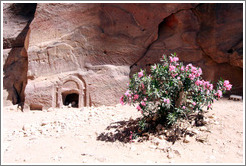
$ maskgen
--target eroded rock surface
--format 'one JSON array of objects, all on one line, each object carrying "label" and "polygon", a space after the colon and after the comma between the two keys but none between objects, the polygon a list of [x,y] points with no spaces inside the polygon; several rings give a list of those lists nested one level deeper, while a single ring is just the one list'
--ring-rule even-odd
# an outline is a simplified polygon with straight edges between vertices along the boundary
[{"label": "eroded rock surface", "polygon": [[[140,58],[148,48],[149,44],[156,40],[158,32],[158,26],[161,21],[170,14],[179,10],[192,8],[196,4],[153,4],[151,5],[145,4],[53,4],[38,4],[35,17],[30,27],[28,55],[28,77],[30,81],[27,86],[26,91],[26,105],[33,103],[33,98],[37,98],[33,92],[35,88],[44,89],[44,97],[48,102],[52,97],[57,103],[43,104],[46,105],[59,107],[66,102],[66,96],[63,95],[63,90],[59,93],[59,86],[57,89],[57,84],[65,84],[61,79],[72,75],[82,80],[85,84],[82,100],[86,100],[82,106],[93,105],[98,106],[103,104],[110,105],[118,103],[121,95],[125,90],[129,80],[130,66]],[[46,93],[49,90],[41,85],[48,81],[39,79],[43,77],[53,77],[55,87],[49,86],[53,93]],[[35,100],[36,104],[42,105],[45,101]],[[74,89],[70,88],[66,93],[70,93]],[[37,85],[37,80],[41,80],[40,81],[40,86]],[[80,93],[76,90],[75,93]]]},{"label": "eroded rock surface", "polygon": [[[167,4],[96,4],[42,3],[37,5],[35,16],[25,37],[25,46],[22,51],[28,60],[28,66],[22,65],[26,74],[22,74],[29,80],[25,90],[25,103],[27,108],[40,109],[52,107],[60,107],[73,99],[66,99],[72,95],[78,95],[78,99],[74,102],[81,106],[87,106],[112,105],[118,103],[122,93],[126,90],[130,75],[142,68],[148,68],[151,64],[158,63],[160,58],[164,53],[168,55],[175,52],[185,64],[192,63],[203,68],[204,79],[215,81],[220,77],[230,80],[235,88],[233,92],[241,94],[243,85],[243,70],[242,41],[243,15],[242,4],[197,4],[193,3]],[[10,32],[4,31],[9,36],[13,36]],[[8,37],[10,42],[15,37]],[[15,45],[8,42],[4,45]],[[10,57],[6,53],[4,58]],[[19,74],[13,74],[15,78]]]},{"label": "eroded rock surface", "polygon": [[150,47],[146,53],[139,62],[136,63],[132,70],[134,72],[138,71],[141,68],[147,68],[151,64],[157,63],[162,54],[170,54],[176,52],[179,57],[185,64],[192,63],[203,68],[203,78],[208,80],[217,81],[221,77],[225,79],[229,79],[235,88],[231,91],[234,93],[242,94],[243,80],[242,73],[243,75],[243,60],[242,43],[243,39],[242,30],[242,23],[243,19],[242,10],[242,4],[201,4],[191,9],[178,11],[177,13],[172,14],[166,18],[164,20],[159,26],[158,38]]},{"label": "eroded rock surface", "polygon": [[3,6],[3,80],[4,78],[3,85],[3,103],[5,107],[12,104],[18,104],[24,102],[24,92],[27,81],[27,72],[28,64],[26,48],[24,46],[26,36],[30,23],[33,18],[34,12],[35,12],[36,4],[27,4],[19,3],[21,4],[4,3]]}]

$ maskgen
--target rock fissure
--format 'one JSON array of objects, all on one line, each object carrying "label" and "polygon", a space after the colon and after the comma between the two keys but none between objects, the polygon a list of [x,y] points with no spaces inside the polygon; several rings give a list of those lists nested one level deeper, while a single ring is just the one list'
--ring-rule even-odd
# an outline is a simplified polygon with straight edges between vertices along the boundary
[{"label": "rock fissure", "polygon": [[191,11],[197,7],[201,5],[199,3],[198,5],[192,8],[186,9],[181,9],[173,13],[172,13],[166,17],[160,22],[158,26],[158,30],[157,34],[158,34],[156,39],[149,44],[146,49],[142,56],[140,56],[140,58],[130,66],[130,68],[131,70],[133,66],[137,66],[137,63],[143,59],[145,57],[152,45],[154,45],[156,41],[158,41],[160,34],[161,25],[165,23],[165,19],[169,18],[171,16],[179,13],[183,11],[186,11],[191,10]]},{"label": "rock fissure", "polygon": [[137,66],[137,63],[145,57],[148,51],[154,43],[158,40],[158,35],[157,37],[154,41],[149,44],[142,56],[140,56],[140,58],[134,63],[132,63],[134,64],[130,66],[130,70],[133,66]]}]

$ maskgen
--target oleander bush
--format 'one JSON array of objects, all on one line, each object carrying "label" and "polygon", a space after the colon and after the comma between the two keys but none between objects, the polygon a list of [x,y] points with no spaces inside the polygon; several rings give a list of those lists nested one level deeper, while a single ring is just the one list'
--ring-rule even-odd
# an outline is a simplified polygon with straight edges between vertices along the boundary
[{"label": "oleander bush", "polygon": [[169,56],[163,55],[160,61],[161,63],[151,66],[149,74],[144,70],[141,69],[141,71],[133,75],[129,83],[128,88],[124,95],[120,99],[121,104],[131,104],[135,105],[137,110],[141,111],[143,117],[139,123],[143,129],[145,125],[150,119],[155,121],[159,124],[163,124],[167,126],[172,126],[179,119],[186,119],[191,113],[198,112],[203,112],[203,109],[212,109],[212,105],[214,101],[220,99],[224,93],[232,88],[232,86],[228,80],[219,80],[216,85],[208,81],[203,80],[201,76],[202,74],[202,69],[191,64],[185,66],[174,53]]}]

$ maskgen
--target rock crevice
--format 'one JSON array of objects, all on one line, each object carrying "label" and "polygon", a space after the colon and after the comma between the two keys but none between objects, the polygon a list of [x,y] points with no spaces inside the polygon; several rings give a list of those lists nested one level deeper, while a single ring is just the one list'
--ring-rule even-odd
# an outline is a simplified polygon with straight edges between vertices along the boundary
[{"label": "rock crevice", "polygon": [[25,42],[26,38],[29,28],[30,23],[34,17],[35,10],[36,8],[36,4],[15,3],[13,4],[8,3],[4,3],[3,8],[3,16],[4,20],[3,29],[4,33],[3,34],[3,53],[4,51],[3,59],[3,83],[4,93],[3,100],[4,106],[15,104],[19,104],[23,105],[25,98],[24,92],[27,82],[27,77],[28,59],[27,52],[25,46]]}]

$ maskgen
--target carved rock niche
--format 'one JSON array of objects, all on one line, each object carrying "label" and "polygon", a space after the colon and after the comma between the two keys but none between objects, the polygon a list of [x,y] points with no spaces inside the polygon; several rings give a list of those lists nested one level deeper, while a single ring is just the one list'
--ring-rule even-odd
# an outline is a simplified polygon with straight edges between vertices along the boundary
[{"label": "carved rock niche", "polygon": [[78,78],[74,76],[70,76],[64,79],[59,83],[58,84],[56,91],[56,98],[57,98],[56,102],[56,106],[60,108],[63,106],[71,105],[73,107],[80,108],[86,106],[86,92],[85,83]]}]

